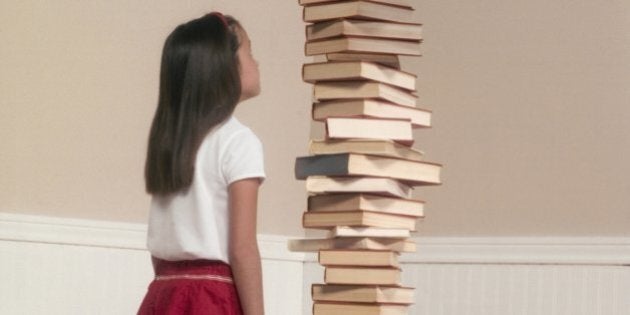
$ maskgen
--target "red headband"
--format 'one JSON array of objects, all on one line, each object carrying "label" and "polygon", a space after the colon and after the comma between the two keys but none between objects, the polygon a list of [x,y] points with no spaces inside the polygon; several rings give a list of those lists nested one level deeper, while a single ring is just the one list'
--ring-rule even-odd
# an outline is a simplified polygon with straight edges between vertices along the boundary
[{"label": "red headband", "polygon": [[216,11],[209,13],[219,18],[227,29],[228,25],[228,22],[226,18],[222,13]]}]

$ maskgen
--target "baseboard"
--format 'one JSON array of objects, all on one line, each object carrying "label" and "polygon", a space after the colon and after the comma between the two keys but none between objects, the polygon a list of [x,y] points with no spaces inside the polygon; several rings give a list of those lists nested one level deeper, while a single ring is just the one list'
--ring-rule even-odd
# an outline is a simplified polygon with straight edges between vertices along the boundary
[{"label": "baseboard", "polygon": [[[630,238],[624,237],[461,237],[453,238],[431,237],[415,237],[419,250],[415,253],[402,254],[401,263],[435,263],[546,264],[566,264],[579,265],[583,264],[606,265],[630,265]],[[134,250],[145,251],[146,225],[138,224],[14,214],[0,212],[0,240],[22,242],[48,243]],[[258,237],[262,259],[301,262],[312,262],[316,259],[314,254],[295,253],[287,250],[287,241],[293,237],[263,234]]]}]

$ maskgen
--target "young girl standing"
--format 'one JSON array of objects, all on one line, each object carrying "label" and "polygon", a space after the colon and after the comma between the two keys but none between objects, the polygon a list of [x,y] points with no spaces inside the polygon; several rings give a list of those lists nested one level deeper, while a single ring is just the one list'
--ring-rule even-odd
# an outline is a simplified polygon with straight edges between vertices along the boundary
[{"label": "young girl standing", "polygon": [[145,169],[146,189],[152,196],[149,220],[148,247],[152,256],[155,276],[139,310],[139,314],[263,314],[261,262],[256,237],[256,218],[258,187],[265,178],[262,145],[255,134],[232,116],[237,103],[260,94],[258,66],[251,54],[250,41],[242,26],[233,18],[214,12],[179,26],[166,39],[162,56],[158,105],[151,128]]}]

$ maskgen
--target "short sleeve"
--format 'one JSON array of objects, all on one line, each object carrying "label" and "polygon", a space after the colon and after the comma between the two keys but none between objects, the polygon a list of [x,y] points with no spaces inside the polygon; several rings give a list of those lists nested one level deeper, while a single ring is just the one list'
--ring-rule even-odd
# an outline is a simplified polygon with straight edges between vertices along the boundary
[{"label": "short sleeve", "polygon": [[221,165],[224,177],[228,185],[236,181],[248,178],[259,178],[262,182],[266,176],[264,169],[264,155],[262,143],[254,133],[248,129],[244,129],[233,135],[229,140],[225,149]]}]

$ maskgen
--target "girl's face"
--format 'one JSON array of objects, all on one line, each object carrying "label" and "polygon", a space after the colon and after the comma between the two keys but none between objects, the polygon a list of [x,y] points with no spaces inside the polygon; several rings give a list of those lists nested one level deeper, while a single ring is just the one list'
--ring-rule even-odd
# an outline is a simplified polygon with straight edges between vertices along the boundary
[{"label": "girl's face", "polygon": [[260,92],[260,85],[258,64],[252,55],[251,48],[251,42],[246,32],[242,29],[238,28],[237,32],[240,42],[240,46],[237,52],[240,64],[241,95],[239,100],[242,101],[257,96]]}]

